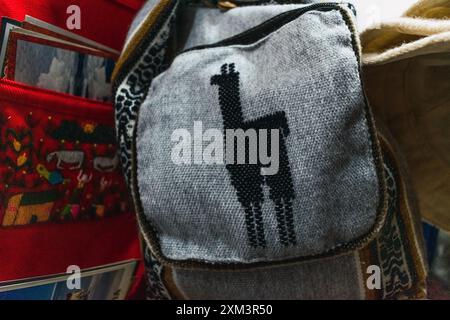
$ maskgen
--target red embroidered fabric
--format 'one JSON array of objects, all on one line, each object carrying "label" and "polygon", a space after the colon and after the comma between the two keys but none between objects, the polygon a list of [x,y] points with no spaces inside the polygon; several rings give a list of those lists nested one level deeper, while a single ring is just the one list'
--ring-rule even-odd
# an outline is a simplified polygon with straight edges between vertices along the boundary
[{"label": "red embroidered fabric", "polygon": [[136,12],[144,2],[143,0],[79,0],[75,1],[69,0],[0,0],[0,10],[1,16],[6,16],[23,22],[26,14],[62,28],[66,29],[66,22],[68,17],[67,8],[71,5],[75,4],[80,7],[81,15],[81,30],[70,30],[70,31],[121,51],[129,27]]},{"label": "red embroidered fabric", "polygon": [[[84,269],[129,259],[141,259],[136,223],[117,157],[111,105],[31,87],[6,80],[0,80],[0,258],[3,262],[0,267],[0,281],[10,280],[65,272],[67,267],[74,264]],[[141,269],[138,278],[142,277]]]},{"label": "red embroidered fabric", "polygon": [[[12,81],[0,79],[0,281],[5,281],[64,273],[69,265],[77,265],[85,269],[132,259],[142,259],[135,217],[121,171],[115,141],[113,105],[27,86]],[[119,50],[123,44],[128,28],[141,0],[100,1],[80,0],[75,3],[81,7],[81,29],[74,32]],[[25,14],[64,28],[67,17],[66,8],[73,3],[67,0],[0,0],[0,15],[23,21]],[[138,263],[136,277],[128,295],[130,299],[143,297],[144,264]]]}]

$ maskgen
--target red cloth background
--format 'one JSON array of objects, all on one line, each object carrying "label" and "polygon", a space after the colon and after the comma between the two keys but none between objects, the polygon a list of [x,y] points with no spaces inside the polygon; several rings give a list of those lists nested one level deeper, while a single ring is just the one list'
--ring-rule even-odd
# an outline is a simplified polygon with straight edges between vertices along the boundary
[{"label": "red cloth background", "polygon": [[[65,273],[68,266],[75,264],[84,269],[131,259],[141,259],[141,253],[134,213],[130,212],[98,220],[61,223],[48,223],[8,228],[0,228],[0,282],[30,277],[42,276],[57,273]],[[138,0],[0,0],[0,15],[23,21],[27,14],[65,29],[67,16],[66,7],[75,4],[81,7],[81,30],[71,30],[71,31],[119,50],[122,48],[130,23],[143,1]],[[33,104],[37,107],[44,106],[48,107],[46,90],[35,90],[30,87],[10,84],[6,81],[0,81],[0,111],[6,106],[20,110],[24,104]],[[60,110],[57,104],[75,104],[86,114],[99,118],[95,106],[89,110],[90,103],[84,103],[82,99],[60,94],[55,101],[53,94],[54,111]],[[135,281],[129,293],[130,299],[143,297],[144,270],[143,263],[139,263]],[[113,110],[112,105],[106,119],[102,119],[108,122],[113,120]]]},{"label": "red cloth background", "polygon": [[0,15],[5,16],[22,21],[25,17],[25,15],[29,15],[57,26],[66,29],[66,21],[69,15],[66,12],[67,7],[71,5],[78,5],[81,10],[81,30],[70,30],[70,31],[94,40],[118,50],[122,48],[128,29],[134,16],[144,1],[142,0],[0,0]]}]

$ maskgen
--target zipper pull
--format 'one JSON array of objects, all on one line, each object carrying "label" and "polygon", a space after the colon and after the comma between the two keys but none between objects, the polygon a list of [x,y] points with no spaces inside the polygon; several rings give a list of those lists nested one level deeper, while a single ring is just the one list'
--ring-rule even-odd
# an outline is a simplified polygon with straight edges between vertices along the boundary
[{"label": "zipper pull", "polygon": [[217,5],[219,9],[223,10],[227,10],[232,9],[238,6],[232,1],[218,1]]},{"label": "zipper pull", "polygon": [[207,7],[218,8],[221,10],[225,11],[231,9],[232,9],[238,6],[235,1],[215,0],[202,0],[202,1]]}]

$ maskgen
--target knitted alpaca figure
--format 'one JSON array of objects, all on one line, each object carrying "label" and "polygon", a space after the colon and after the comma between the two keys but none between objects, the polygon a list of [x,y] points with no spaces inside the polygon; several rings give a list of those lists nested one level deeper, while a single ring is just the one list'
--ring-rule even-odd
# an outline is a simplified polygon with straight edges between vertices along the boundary
[{"label": "knitted alpaca figure", "polygon": [[[245,219],[249,242],[252,247],[266,247],[262,210],[262,204],[264,200],[263,187],[265,183],[269,187],[270,199],[274,202],[280,243],[286,246],[297,244],[293,221],[292,201],[295,197],[286,146],[285,139],[289,134],[289,129],[285,113],[281,111],[252,120],[244,120],[240,98],[239,85],[239,72],[235,72],[235,64],[224,64],[221,68],[221,74],[215,75],[211,78],[211,85],[219,85],[219,101],[223,119],[224,129],[241,129],[245,131],[249,129],[255,129],[259,137],[259,129],[266,129],[269,134],[274,129],[280,131],[279,140],[279,171],[273,175],[262,175],[260,169],[264,168],[259,158],[256,164],[240,164],[234,163],[226,165],[239,200],[245,211]],[[246,159],[249,159],[249,147],[245,146]],[[270,149],[270,138],[267,144]],[[233,149],[237,149],[233,142]],[[234,155],[236,160],[236,151]]]}]

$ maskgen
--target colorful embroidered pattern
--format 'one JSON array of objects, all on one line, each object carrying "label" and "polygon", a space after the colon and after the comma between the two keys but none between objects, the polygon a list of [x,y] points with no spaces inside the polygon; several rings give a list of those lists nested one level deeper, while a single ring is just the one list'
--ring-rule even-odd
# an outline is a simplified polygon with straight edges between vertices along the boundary
[{"label": "colorful embroidered pattern", "polygon": [[387,183],[388,203],[388,210],[385,223],[382,228],[379,234],[370,245],[359,252],[360,253],[363,271],[369,265],[376,265],[380,267],[382,278],[380,290],[370,290],[366,291],[367,298],[372,299],[381,299],[424,298],[425,294],[425,282],[426,274],[423,260],[419,257],[421,248],[417,246],[418,242],[417,235],[414,234],[413,220],[411,208],[404,204],[408,203],[405,192],[402,185],[402,181],[393,158],[388,152],[384,152],[384,166]]},{"label": "colorful embroidered pattern", "polygon": [[393,169],[385,164],[385,168],[389,199],[388,204],[388,213],[386,223],[379,236],[376,243],[383,273],[383,284],[385,289],[383,298],[393,298],[395,295],[411,286],[411,277],[406,263],[401,263],[405,261],[405,255],[403,247],[398,244],[402,242],[399,226],[399,220],[394,214],[397,208],[398,194]]},{"label": "colorful embroidered pattern", "polygon": [[[285,139],[289,134],[289,129],[285,113],[281,111],[252,120],[244,120],[240,98],[239,81],[239,72],[235,71],[235,64],[224,64],[221,68],[221,73],[211,78],[211,85],[219,85],[219,101],[223,119],[224,129],[240,129],[244,130],[253,129],[258,133],[260,129],[267,129],[270,137],[270,130],[276,129],[280,131],[279,146],[279,170],[275,175],[261,176],[262,165],[259,159],[257,164],[234,164],[227,164],[226,168],[229,173],[239,201],[244,208],[249,244],[253,247],[266,247],[262,211],[261,207],[264,200],[263,187],[266,183],[269,189],[270,197],[274,204],[280,243],[285,246],[296,245],[296,239],[292,206],[292,201],[295,197]],[[234,155],[237,159],[237,146],[234,144]],[[246,144],[246,159],[248,159],[249,148]],[[268,139],[268,150],[270,150],[270,139]]]},{"label": "colorful embroidered pattern", "polygon": [[44,115],[42,111],[28,112],[25,117],[22,110],[16,110],[10,114],[0,113],[0,226],[5,227],[53,221],[67,221],[99,218],[131,210],[129,200],[119,166],[119,158],[114,141],[114,127],[92,122],[78,122],[74,120],[61,119],[56,115],[52,116]]}]

